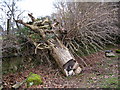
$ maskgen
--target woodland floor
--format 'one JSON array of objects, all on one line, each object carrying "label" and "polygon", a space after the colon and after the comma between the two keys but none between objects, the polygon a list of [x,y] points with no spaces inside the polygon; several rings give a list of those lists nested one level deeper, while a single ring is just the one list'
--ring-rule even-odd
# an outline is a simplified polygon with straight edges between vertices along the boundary
[{"label": "woodland floor", "polygon": [[[31,71],[32,72],[42,76],[43,82],[43,84],[41,85],[28,87],[31,88],[117,88],[119,87],[120,89],[120,86],[118,86],[118,76],[119,78],[118,72],[119,74],[118,67],[118,61],[120,57],[120,54],[116,54],[116,57],[108,58],[104,56],[104,52],[99,52],[94,54],[87,56],[86,57],[88,61],[89,59],[92,64],[89,66],[85,67],[81,73],[81,74],[75,76],[69,77],[64,77],[64,76],[60,71],[59,69],[50,67],[43,65],[38,66],[35,68],[31,68],[25,71],[12,74],[8,74],[3,76],[4,86],[4,87],[8,88],[7,87],[11,88],[10,87],[15,84],[16,81],[19,82],[25,79]],[[25,83],[21,88],[26,88],[26,87]],[[78,61],[79,63],[79,60]],[[92,61],[94,62],[91,62]]]}]

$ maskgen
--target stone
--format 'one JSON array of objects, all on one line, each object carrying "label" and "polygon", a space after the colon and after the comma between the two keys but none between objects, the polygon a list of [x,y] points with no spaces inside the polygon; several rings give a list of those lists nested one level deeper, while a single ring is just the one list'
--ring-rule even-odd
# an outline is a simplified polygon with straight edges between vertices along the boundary
[{"label": "stone", "polygon": [[105,53],[105,56],[108,57],[115,57],[115,54],[111,52],[109,53]]},{"label": "stone", "polygon": [[79,66],[74,72],[76,73],[74,74],[79,74],[82,70]]}]

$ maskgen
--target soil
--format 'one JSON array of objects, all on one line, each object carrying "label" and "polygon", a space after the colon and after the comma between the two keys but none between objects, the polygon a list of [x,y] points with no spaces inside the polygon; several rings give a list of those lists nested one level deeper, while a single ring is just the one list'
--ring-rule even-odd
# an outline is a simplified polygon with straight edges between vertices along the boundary
[{"label": "soil", "polygon": [[[50,67],[46,65],[42,65],[20,72],[8,74],[3,76],[3,84],[5,88],[11,88],[11,86],[18,82],[20,82],[25,79],[29,74],[31,72],[35,73],[41,76],[43,81],[43,83],[42,85],[32,86],[28,88],[118,88],[118,58],[119,58],[117,53],[116,56],[118,57],[111,58],[106,58],[103,51],[100,52],[96,53],[88,56],[82,57],[87,62],[88,66],[83,67],[83,71],[78,75],[67,77],[66,77],[61,73],[59,68]],[[111,81],[117,81],[115,82],[108,83],[107,81],[110,77],[110,79],[112,78],[113,80]],[[26,88],[26,84],[24,84],[19,88]],[[76,60],[80,63],[82,61],[79,59]]]}]

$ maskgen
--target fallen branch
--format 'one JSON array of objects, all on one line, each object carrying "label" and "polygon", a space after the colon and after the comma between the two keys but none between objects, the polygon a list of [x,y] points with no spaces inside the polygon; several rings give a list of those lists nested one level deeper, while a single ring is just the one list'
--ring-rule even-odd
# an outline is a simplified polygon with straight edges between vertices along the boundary
[{"label": "fallen branch", "polygon": [[25,83],[27,79],[26,79],[22,81],[17,83],[16,84],[12,86],[12,88],[16,89],[20,87],[21,85]]}]

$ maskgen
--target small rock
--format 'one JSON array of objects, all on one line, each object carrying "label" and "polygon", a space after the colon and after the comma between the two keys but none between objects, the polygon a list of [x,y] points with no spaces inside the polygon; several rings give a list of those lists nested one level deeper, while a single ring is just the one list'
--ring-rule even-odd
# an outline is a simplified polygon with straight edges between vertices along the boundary
[{"label": "small rock", "polygon": [[115,54],[111,52],[109,53],[105,53],[105,56],[108,57],[115,57]]},{"label": "small rock", "polygon": [[79,74],[82,70],[79,66],[75,71],[75,74]]}]

